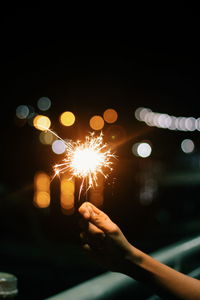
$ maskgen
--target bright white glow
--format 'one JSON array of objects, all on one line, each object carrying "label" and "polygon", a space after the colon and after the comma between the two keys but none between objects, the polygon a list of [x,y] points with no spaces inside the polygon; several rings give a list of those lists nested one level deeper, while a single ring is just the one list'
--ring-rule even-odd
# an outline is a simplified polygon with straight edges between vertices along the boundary
[{"label": "bright white glow", "polygon": [[29,110],[28,106],[24,105],[19,105],[16,109],[16,116],[20,119],[25,119],[27,118],[29,114]]},{"label": "bright white glow", "polygon": [[151,146],[147,143],[140,143],[137,148],[137,152],[139,156],[144,158],[149,157],[152,151],[152,150]]},{"label": "bright white glow", "polygon": [[190,153],[193,152],[194,148],[194,144],[192,140],[190,139],[186,139],[182,141],[181,146],[182,151],[186,153]]},{"label": "bright white glow", "polygon": [[75,153],[74,154],[73,160],[71,166],[76,172],[85,174],[86,175],[90,172],[94,172],[98,166],[104,162],[104,154],[99,152],[96,152],[92,149],[86,148],[84,149],[77,149]]},{"label": "bright white glow", "polygon": [[[113,170],[111,166],[113,163],[110,158],[115,158],[114,154],[111,153],[111,151],[103,141],[102,132],[99,136],[95,137],[93,132],[90,135],[86,137],[84,142],[79,141],[75,142],[69,140],[65,143],[66,147],[66,151],[65,156],[61,163],[54,166],[55,174],[56,175],[67,172],[73,177],[83,178],[81,187],[86,179],[88,187],[89,188],[93,186],[97,186],[98,174],[102,174],[107,179],[108,174],[104,173],[106,168],[109,171]],[[81,193],[82,186],[80,190]]]},{"label": "bright white glow", "polygon": [[65,151],[66,150],[66,146],[64,142],[60,140],[55,140],[52,144],[52,149],[55,154],[63,154]]}]

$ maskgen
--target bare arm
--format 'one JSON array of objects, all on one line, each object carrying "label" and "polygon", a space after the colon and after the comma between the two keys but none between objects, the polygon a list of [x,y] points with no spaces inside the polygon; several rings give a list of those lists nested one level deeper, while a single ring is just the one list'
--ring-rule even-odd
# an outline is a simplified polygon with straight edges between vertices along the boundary
[{"label": "bare arm", "polygon": [[163,264],[144,253],[129,243],[118,226],[110,220],[110,219],[107,215],[90,203],[84,203],[79,209],[79,211],[85,221],[81,235],[83,242],[83,246],[86,251],[97,260],[100,264],[113,271],[120,272],[130,276],[135,279],[146,283],[155,288],[155,290],[161,293],[167,294],[175,299],[196,300],[200,300],[200,281],[179,272]]}]

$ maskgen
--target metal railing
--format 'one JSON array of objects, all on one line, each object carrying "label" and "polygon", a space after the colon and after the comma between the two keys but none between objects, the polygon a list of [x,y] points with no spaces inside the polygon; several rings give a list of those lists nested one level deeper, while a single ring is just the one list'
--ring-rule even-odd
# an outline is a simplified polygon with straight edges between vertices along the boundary
[{"label": "metal railing", "polygon": [[[47,300],[92,300],[121,299],[122,297],[128,299],[146,299],[154,294],[154,292],[142,284],[135,280],[125,275],[118,273],[111,272],[107,272],[75,286],[67,290],[56,295],[46,299]],[[200,236],[198,236],[187,240],[181,241],[166,247],[158,251],[149,254],[157,260],[170,266],[182,272],[182,265],[186,258],[192,258],[195,254],[200,253]],[[192,273],[192,270],[188,271],[189,275],[195,277],[200,275],[200,268],[196,268]]]}]

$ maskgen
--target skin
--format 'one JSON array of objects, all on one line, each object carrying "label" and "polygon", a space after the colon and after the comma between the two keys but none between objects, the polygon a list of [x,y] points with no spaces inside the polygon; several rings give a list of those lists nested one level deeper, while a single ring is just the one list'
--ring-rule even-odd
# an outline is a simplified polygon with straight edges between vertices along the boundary
[{"label": "skin", "polygon": [[82,218],[81,226],[82,230],[80,236],[83,243],[83,249],[102,266],[112,271],[123,273],[139,281],[144,282],[154,288],[157,293],[169,299],[200,300],[200,281],[177,271],[163,264],[136,248],[131,244],[128,241],[118,226],[102,211],[89,202],[85,202],[80,206],[79,211]]}]

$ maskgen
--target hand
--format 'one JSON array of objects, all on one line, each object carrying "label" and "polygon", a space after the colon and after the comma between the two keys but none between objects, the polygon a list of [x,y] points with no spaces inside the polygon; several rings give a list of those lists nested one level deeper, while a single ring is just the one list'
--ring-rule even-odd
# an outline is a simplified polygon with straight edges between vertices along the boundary
[{"label": "hand", "polygon": [[125,259],[129,254],[131,248],[131,244],[127,240],[123,234],[118,226],[114,223],[111,220],[106,214],[89,202],[85,202],[80,206],[79,211],[82,217],[82,231],[80,235],[83,242],[83,248],[94,258],[103,266],[113,271],[122,272]]}]

